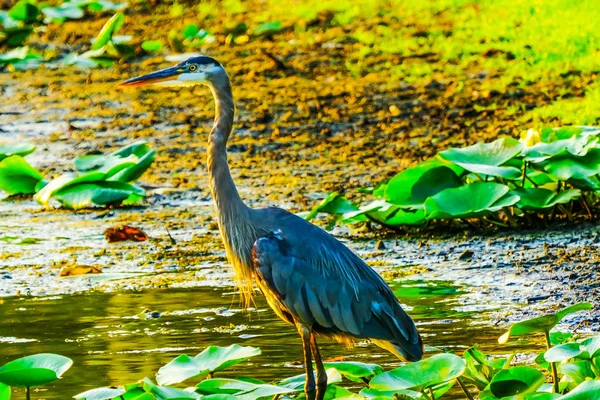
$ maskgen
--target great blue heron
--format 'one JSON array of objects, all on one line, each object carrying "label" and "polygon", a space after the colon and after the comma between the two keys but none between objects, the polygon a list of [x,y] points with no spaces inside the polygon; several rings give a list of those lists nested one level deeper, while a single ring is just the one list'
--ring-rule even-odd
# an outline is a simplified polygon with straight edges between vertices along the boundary
[{"label": "great blue heron", "polygon": [[[333,338],[349,345],[357,338],[366,338],[404,360],[415,361],[422,357],[423,345],[414,323],[402,308],[391,290],[381,277],[354,253],[327,232],[288,211],[275,207],[256,209],[249,208],[240,197],[230,173],[225,147],[232,130],[235,112],[230,81],[225,70],[219,62],[205,55],[191,58],[172,67],[124,81],[120,86],[139,86],[153,84],[182,86],[204,84],[211,89],[216,105],[216,114],[207,149],[210,185],[218,216],[219,226],[229,261],[234,268],[237,285],[247,302],[251,299],[254,283],[260,288],[270,306],[280,318],[296,327],[302,339],[304,360],[307,377],[304,389],[308,400],[322,400],[327,386],[327,378],[314,334]],[[316,366],[316,383],[312,365],[313,358]]]}]

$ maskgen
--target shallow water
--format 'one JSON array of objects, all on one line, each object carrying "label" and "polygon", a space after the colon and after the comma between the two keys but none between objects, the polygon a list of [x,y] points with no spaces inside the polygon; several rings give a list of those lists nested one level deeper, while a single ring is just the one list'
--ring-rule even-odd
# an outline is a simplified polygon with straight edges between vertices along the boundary
[{"label": "shallow water", "polygon": [[[54,352],[74,359],[74,366],[55,384],[40,388],[33,398],[52,400],[64,399],[94,387],[122,384],[153,376],[160,367],[181,353],[195,355],[208,345],[228,346],[232,343],[260,347],[263,354],[220,374],[226,376],[248,375],[268,382],[301,373],[301,346],[298,336],[291,327],[277,319],[260,296],[256,297],[256,309],[250,313],[237,307],[238,297],[228,288],[199,287],[194,289],[145,290],[140,292],[95,293],[37,298],[5,298],[0,310],[0,364],[24,355],[41,352]],[[417,322],[426,345],[460,352],[474,343],[483,343],[483,351],[507,353],[511,351],[509,347],[496,348],[495,343],[502,330],[487,323],[487,314],[501,307],[478,304],[472,301],[470,293],[444,281],[405,281],[389,283]],[[347,349],[323,338],[321,345],[323,356],[329,358],[343,356],[348,360],[379,363],[389,369],[399,363],[394,357],[371,344],[361,342],[355,349]]]}]

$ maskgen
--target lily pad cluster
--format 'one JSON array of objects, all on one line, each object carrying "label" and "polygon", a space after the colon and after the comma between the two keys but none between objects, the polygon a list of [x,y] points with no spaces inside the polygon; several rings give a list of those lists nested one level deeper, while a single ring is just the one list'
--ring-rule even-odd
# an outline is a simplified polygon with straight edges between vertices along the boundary
[{"label": "lily pad cluster", "polygon": [[16,69],[36,68],[44,59],[43,55],[37,53],[24,44],[27,38],[34,32],[36,27],[42,24],[61,23],[67,20],[80,19],[87,15],[122,10],[128,5],[124,2],[113,2],[109,0],[67,0],[56,6],[51,5],[33,0],[19,0],[7,11],[0,10],[0,48],[13,49],[0,54],[0,65],[11,65]]},{"label": "lily pad cluster", "polygon": [[[507,357],[493,358],[486,355],[475,346],[465,351],[463,357],[448,353],[439,353],[421,361],[404,365],[389,371],[378,365],[358,362],[324,362],[329,382],[324,399],[431,400],[442,398],[456,385],[462,389],[467,399],[474,399],[473,391],[482,400],[600,400],[600,335],[574,341],[572,334],[551,331],[566,315],[591,308],[591,303],[579,303],[553,314],[515,323],[498,341],[505,344],[510,337],[543,333],[547,339],[547,350],[539,355],[535,361],[537,365],[513,365],[514,354]],[[210,346],[196,356],[180,355],[159,370],[154,379],[147,378],[121,386],[102,387],[89,390],[74,396],[78,400],[114,400],[129,399],[146,400],[205,399],[224,400],[286,399],[303,398],[305,375],[301,374],[273,382],[267,382],[247,377],[234,379],[215,376],[221,371],[249,360],[262,354],[258,348],[234,344],[227,347]],[[2,399],[10,399],[10,386],[30,388],[50,383],[61,376],[73,363],[68,358],[51,354],[38,354],[13,361],[0,368],[0,394]],[[545,372],[552,370],[552,383],[547,382]],[[346,386],[356,388],[361,383],[363,389],[349,390]]]},{"label": "lily pad cluster", "polygon": [[399,173],[388,181],[373,189],[363,190],[372,196],[372,200],[357,206],[336,192],[332,194],[305,216],[309,220],[319,213],[334,214],[337,223],[353,223],[371,221],[387,226],[422,225],[434,220],[467,220],[475,218],[504,226],[518,226],[520,220],[528,221],[537,216],[547,214],[562,215],[570,219],[575,215],[593,216],[597,210],[597,199],[600,192],[600,129],[595,127],[565,127],[556,129],[545,129],[540,133],[530,130],[519,140],[508,137],[501,138],[491,143],[480,143],[464,148],[452,148],[442,151],[434,158]]},{"label": "lily pad cluster", "polygon": [[35,150],[35,146],[27,144],[0,146],[0,189],[11,195],[20,194],[34,194],[34,198],[42,205],[49,206],[52,198],[57,201],[65,207],[75,209],[93,206],[108,206],[135,203],[145,197],[145,190],[133,183],[146,171],[153,162],[156,152],[145,141],[136,142],[110,154],[101,154],[87,155],[76,158],[74,162],[76,172],[66,173],[48,182],[43,179],[43,175],[23,158]]}]

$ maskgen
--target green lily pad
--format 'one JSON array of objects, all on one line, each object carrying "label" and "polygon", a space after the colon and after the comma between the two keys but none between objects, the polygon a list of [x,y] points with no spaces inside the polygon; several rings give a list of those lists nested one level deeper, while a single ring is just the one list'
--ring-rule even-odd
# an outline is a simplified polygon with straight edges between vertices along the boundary
[{"label": "green lily pad", "polygon": [[270,22],[266,22],[260,25],[255,29],[252,32],[254,36],[268,36],[276,33],[281,31],[283,29],[282,25],[280,21],[274,21]]},{"label": "green lily pad", "polygon": [[509,188],[505,185],[492,182],[474,182],[458,188],[447,189],[429,198],[425,202],[425,214],[427,219],[437,219],[471,217],[484,215],[489,212],[495,212],[500,210],[505,207],[511,206],[518,202],[519,196],[509,194]]},{"label": "green lily pad", "polygon": [[145,190],[137,186],[125,182],[109,181],[96,181],[98,182],[83,183],[72,185],[56,191],[51,196],[62,204],[62,205],[72,209],[79,209],[95,205],[99,206],[110,205],[117,205],[126,202],[130,204],[140,200],[145,197]]},{"label": "green lily pad", "polygon": [[103,388],[97,388],[78,394],[72,397],[78,400],[107,400],[112,399],[121,395],[126,391],[122,388],[101,387]]},{"label": "green lily pad", "polygon": [[589,151],[595,147],[599,139],[589,135],[574,135],[569,138],[546,143],[542,142],[530,147],[525,148],[523,151],[524,160],[538,163],[559,156],[585,156]]},{"label": "green lily pad", "polygon": [[84,10],[77,5],[71,2],[66,2],[56,7],[47,6],[41,9],[41,12],[46,16],[46,22],[62,22],[68,19],[78,19],[83,18],[84,14]]},{"label": "green lily pad", "polygon": [[[278,386],[294,390],[295,391],[303,390],[306,379],[306,374],[300,374],[287,378],[286,378],[277,383]],[[329,367],[326,371],[328,384],[333,384],[338,383],[342,381],[342,376],[337,370]]]},{"label": "green lily pad", "polygon": [[337,192],[333,192],[328,195],[323,201],[314,207],[305,217],[306,220],[309,221],[315,217],[320,212],[332,214],[342,214],[358,210],[358,207],[354,206],[350,201],[346,199]]},{"label": "green lily pad", "polygon": [[505,163],[520,153],[523,146],[518,140],[511,138],[502,138],[490,143],[480,143],[464,148],[457,149],[455,148],[448,149],[439,153],[439,157],[445,160],[453,163],[463,168],[468,171],[479,174],[502,177],[508,179],[516,179],[521,175],[521,171],[517,168],[509,166],[501,166]]},{"label": "green lily pad", "polygon": [[582,383],[573,390],[564,396],[560,397],[560,400],[600,400],[600,380],[594,380],[592,381],[586,381]]},{"label": "green lily pad", "polygon": [[163,48],[163,44],[159,41],[153,40],[149,40],[148,41],[144,41],[141,45],[142,49],[149,53],[154,53],[159,51]]},{"label": "green lily pad", "polygon": [[15,20],[28,22],[32,22],[36,20],[39,14],[39,10],[34,1],[30,0],[20,0],[8,11],[8,15]]},{"label": "green lily pad", "polygon": [[31,194],[36,192],[36,186],[44,177],[23,158],[17,155],[13,155],[0,161],[0,189],[11,195],[18,194]]},{"label": "green lily pad", "polygon": [[50,383],[60,378],[64,372],[68,370],[72,365],[73,361],[66,357],[59,355],[47,353],[41,353],[17,359],[6,364],[0,368],[0,382],[10,386],[23,387],[28,388],[40,386]]},{"label": "green lily pad", "polygon": [[507,369],[503,369],[496,374],[490,383],[489,388],[492,394],[499,398],[503,397],[535,392],[545,381],[544,375],[538,370],[534,368],[526,366],[518,366]]},{"label": "green lily pad", "polygon": [[539,188],[530,188],[526,189],[515,189],[509,193],[519,196],[519,200],[516,205],[519,208],[526,210],[536,210],[554,207],[556,204],[565,204],[580,197],[581,191],[577,189],[571,189],[562,191],[558,193],[547,189]]},{"label": "green lily pad", "polygon": [[106,174],[102,172],[92,172],[78,177],[75,173],[66,173],[51,181],[42,189],[35,194],[34,199],[39,203],[48,206],[50,199],[54,193],[71,185],[89,182],[101,181],[105,178]]},{"label": "green lily pad", "polygon": [[324,368],[333,368],[339,372],[342,375],[348,379],[357,382],[361,382],[365,379],[369,380],[378,375],[384,372],[383,368],[376,364],[371,364],[356,362],[324,362]]},{"label": "green lily pad", "polygon": [[[29,26],[20,26],[8,27],[4,24],[4,28],[0,30],[0,44],[4,44],[9,47],[15,47],[22,46],[25,41],[33,31],[33,27]],[[2,63],[9,63],[5,58]]]},{"label": "green lily pad", "polygon": [[176,358],[166,365],[160,368],[156,376],[157,382],[161,385],[168,385],[181,382],[194,377],[203,376],[222,370],[231,366],[245,361],[252,357],[262,354],[260,349],[252,347],[242,346],[235,344],[228,347],[211,346],[206,349],[195,357],[190,357],[186,355],[182,355]]},{"label": "green lily pad", "polygon": [[196,386],[198,392],[205,394],[222,394],[235,395],[236,398],[241,399],[251,400],[294,392],[301,390],[267,384],[263,382],[257,383],[235,379],[209,379],[201,382]]},{"label": "green lily pad", "polygon": [[566,316],[572,313],[584,310],[588,310],[592,308],[592,304],[587,302],[579,303],[566,308],[556,313],[519,322],[512,325],[506,333],[501,336],[497,341],[501,344],[506,343],[511,336],[519,336],[534,333],[544,333],[548,332]]},{"label": "green lily pad", "polygon": [[600,174],[600,149],[592,149],[585,155],[580,157],[570,156],[562,156],[553,158],[542,164],[543,169],[552,177],[558,180],[581,179],[585,179]]},{"label": "green lily pad", "polygon": [[427,198],[436,194],[447,188],[455,188],[464,185],[457,174],[461,172],[461,168],[447,166],[441,161],[434,159],[403,171],[394,176],[387,184],[385,188],[384,196],[387,201],[395,205],[401,206],[422,205]]},{"label": "green lily pad", "polygon": [[34,152],[37,147],[33,145],[28,143],[23,143],[21,144],[0,144],[0,161],[8,157],[13,155],[17,155],[23,157]]},{"label": "green lily pad", "polygon": [[198,399],[202,397],[194,392],[189,392],[176,388],[165,386],[161,386],[154,384],[149,378],[144,378],[142,382],[143,387],[146,392],[151,394],[159,399],[179,400],[194,399]]},{"label": "green lily pad", "polygon": [[81,156],[76,158],[74,162],[75,168],[81,173],[88,173],[94,171],[106,173],[106,180],[125,182],[131,182],[138,179],[147,170],[154,160],[156,153],[145,141],[139,141],[131,144],[110,154],[98,154]]},{"label": "green lily pad", "polygon": [[[421,394],[422,393],[411,390],[401,390],[383,391],[371,388],[364,388],[358,393],[362,396],[367,399],[382,400],[392,399],[407,400],[419,398],[423,398]],[[396,394],[399,397],[395,397]]]},{"label": "green lily pad", "polygon": [[485,354],[479,351],[476,345],[466,350],[463,356],[466,364],[464,376],[466,380],[472,382],[480,391],[486,388],[489,384],[492,378],[502,369],[506,367],[509,361],[505,358],[499,359],[488,359]]},{"label": "green lily pad", "polygon": [[590,361],[586,360],[580,360],[571,362],[558,364],[558,370],[563,374],[567,376],[572,381],[577,385],[578,385],[587,380],[592,380],[596,378],[596,376],[592,368]]},{"label": "green lily pad", "polygon": [[9,400],[10,400],[11,396],[11,390],[10,386],[3,384],[5,383],[0,383],[0,399]]},{"label": "green lily pad", "polygon": [[544,353],[544,359],[548,362],[561,362],[566,360],[572,358],[576,357],[581,354],[585,351],[579,343],[565,343],[551,348]]},{"label": "green lily pad", "polygon": [[406,365],[387,372],[385,372],[376,376],[370,381],[369,386],[374,389],[387,391],[392,390],[402,390],[411,389],[417,391],[421,391],[431,387],[437,384],[444,383],[457,378],[462,375],[465,369],[465,362],[458,356],[451,354],[437,354],[427,359]]},{"label": "green lily pad", "polygon": [[108,43],[112,38],[115,33],[120,29],[123,24],[125,19],[124,14],[119,12],[112,16],[105,24],[91,46],[91,50],[98,50]]}]

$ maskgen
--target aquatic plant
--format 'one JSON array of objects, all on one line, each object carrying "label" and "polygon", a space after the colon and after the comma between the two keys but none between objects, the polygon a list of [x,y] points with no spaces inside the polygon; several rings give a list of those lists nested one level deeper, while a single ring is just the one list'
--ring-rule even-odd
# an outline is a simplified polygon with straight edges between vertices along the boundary
[{"label": "aquatic plant", "polygon": [[450,148],[439,153],[435,158],[403,171],[375,188],[362,190],[375,198],[360,205],[354,204],[337,193],[333,193],[308,213],[306,218],[311,219],[319,213],[326,213],[335,215],[334,223],[375,222],[384,226],[422,225],[434,220],[474,220],[504,226],[516,227],[522,222],[527,223],[540,216],[561,216],[570,220],[577,216],[593,217],[597,211],[597,203],[600,190],[600,127],[564,127],[555,129],[544,129],[541,133],[531,130],[519,140],[507,137],[501,138],[491,143],[480,143],[464,148]]},{"label": "aquatic plant", "polygon": [[49,206],[52,198],[68,208],[77,209],[95,205],[100,206],[126,204],[132,204],[144,198],[146,193],[144,189],[133,183],[148,169],[154,160],[156,153],[146,142],[140,140],[110,154],[97,154],[81,156],[74,160],[75,172],[68,172],[48,182],[43,179],[43,175],[28,163],[23,157],[34,151],[36,147],[28,144],[0,146],[0,189],[11,195],[18,194],[35,194],[34,198],[42,205]]},{"label": "aquatic plant", "polygon": [[[491,359],[474,346],[464,352],[463,357],[448,353],[436,354],[424,360],[386,371],[379,365],[356,362],[325,362],[329,384],[325,399],[412,399],[433,400],[441,398],[456,384],[463,390],[467,399],[473,400],[476,390],[481,400],[600,400],[600,335],[573,341],[571,335],[565,335],[570,341],[555,344],[551,330],[568,314],[592,308],[591,303],[579,303],[552,314],[515,323],[498,341],[504,344],[510,337],[543,332],[547,339],[547,350],[538,355],[533,365],[512,365],[513,356]],[[270,383],[247,377],[235,379],[215,377],[216,373],[262,354],[258,348],[234,344],[227,347],[210,346],[195,357],[184,355],[179,356],[161,368],[156,375],[156,383],[148,378],[122,386],[96,388],[73,396],[79,400],[119,400],[216,399],[220,400],[239,399],[250,400],[270,398],[302,398],[305,379],[303,374]],[[18,359],[0,367],[0,399],[10,399],[10,386],[30,388],[47,384],[59,378],[73,364],[69,358],[51,354],[39,354]],[[357,381],[365,386],[357,393],[343,387],[345,377],[355,388]],[[193,379],[197,384],[184,389],[169,386]],[[552,369],[552,383],[546,383],[545,371]]]}]

